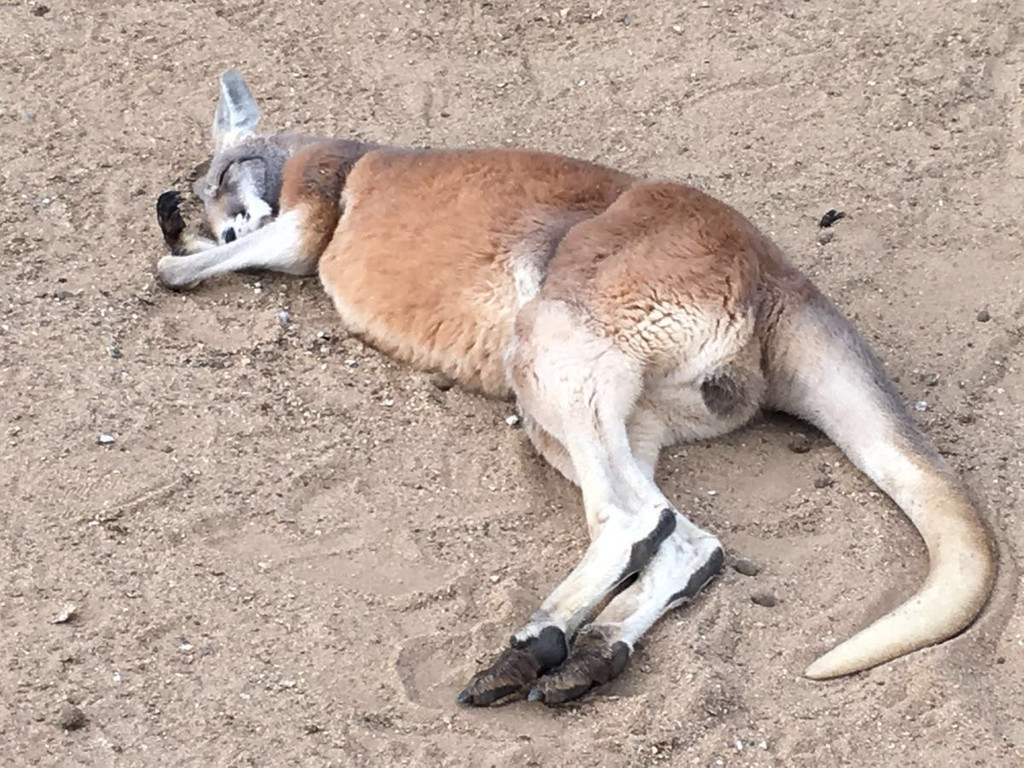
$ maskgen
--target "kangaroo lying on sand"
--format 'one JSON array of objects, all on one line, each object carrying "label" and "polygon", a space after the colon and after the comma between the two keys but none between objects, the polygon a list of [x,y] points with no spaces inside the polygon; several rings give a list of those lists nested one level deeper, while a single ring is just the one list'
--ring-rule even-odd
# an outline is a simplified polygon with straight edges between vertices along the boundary
[{"label": "kangaroo lying on sand", "polygon": [[791,413],[822,429],[911,519],[927,545],[931,568],[923,587],[908,601],[814,662],[804,673],[815,680],[851,674],[944,640],[967,628],[986,603],[997,567],[993,547],[968,493],[913,422],[879,362],[855,329],[770,240],[735,210],[695,189],[666,181],[650,181],[567,157],[516,150],[414,150],[314,137],[254,133],[260,113],[240,75],[225,71],[213,127],[215,153],[206,177],[196,186],[214,242],[187,232],[174,191],[160,197],[157,216],[172,254],[158,261],[158,279],[169,288],[187,288],[221,273],[254,268],[319,277],[346,325],[374,346],[421,369],[437,370],[489,396],[515,394],[526,433],[538,451],[581,490],[591,542],[581,561],[511,638],[510,645],[457,696],[460,703],[486,706],[517,693],[552,704],[575,698],[621,674],[638,639],[665,613],[695,597],[723,566],[722,543],[678,511],[652,480],[660,450],[671,443],[719,436],[743,425],[761,408]]}]

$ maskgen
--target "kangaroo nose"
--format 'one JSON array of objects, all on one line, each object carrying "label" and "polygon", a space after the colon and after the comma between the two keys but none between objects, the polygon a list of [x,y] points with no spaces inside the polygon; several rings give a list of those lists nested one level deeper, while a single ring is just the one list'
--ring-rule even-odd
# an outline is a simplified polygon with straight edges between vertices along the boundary
[{"label": "kangaroo nose", "polygon": [[230,243],[237,239],[236,233],[233,227],[230,227],[225,230],[223,234],[223,238],[225,243]]}]

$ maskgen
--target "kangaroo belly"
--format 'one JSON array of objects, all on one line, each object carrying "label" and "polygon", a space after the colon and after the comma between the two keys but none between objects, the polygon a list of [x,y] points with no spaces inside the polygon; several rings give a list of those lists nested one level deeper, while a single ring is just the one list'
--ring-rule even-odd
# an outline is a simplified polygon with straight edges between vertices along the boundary
[{"label": "kangaroo belly", "polygon": [[343,196],[343,214],[320,260],[320,276],[346,325],[383,350],[420,368],[441,370],[466,385],[497,396],[507,393],[505,358],[517,309],[539,290],[549,258],[563,235],[575,222],[604,210],[630,181],[627,176],[590,164],[537,153],[492,151],[424,152],[385,150],[367,154],[349,172]]}]

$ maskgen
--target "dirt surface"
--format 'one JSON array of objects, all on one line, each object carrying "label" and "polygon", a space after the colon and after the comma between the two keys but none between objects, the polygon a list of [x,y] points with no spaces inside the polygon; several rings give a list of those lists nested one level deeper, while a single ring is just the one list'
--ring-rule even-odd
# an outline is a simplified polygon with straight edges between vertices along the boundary
[{"label": "dirt surface", "polygon": [[[0,499],[0,745],[3,765],[390,765],[1015,766],[1024,760],[1024,612],[1019,608],[1024,397],[1024,6],[1014,0],[835,3],[650,2],[638,3],[271,0],[51,1],[0,3]],[[859,325],[887,363],[926,430],[979,496],[1001,546],[1002,572],[988,612],[964,637],[854,678],[816,684],[799,677],[806,662],[908,595],[925,571],[924,550],[909,524],[827,440],[793,422],[763,421],[725,440],[667,451],[658,474],[666,493],[760,571],[749,577],[729,568],[698,602],[655,627],[623,676],[598,694],[556,711],[524,702],[484,711],[458,709],[453,696],[582,553],[586,535],[578,496],[505,422],[513,407],[436,385],[346,336],[315,280],[239,274],[179,296],[154,285],[153,266],[164,250],[153,217],[154,198],[205,157],[219,71],[230,65],[244,72],[264,110],[264,124],[423,146],[514,145],[553,150],[698,185],[736,205],[776,238]],[[817,222],[831,207],[849,214],[826,231]]]}]

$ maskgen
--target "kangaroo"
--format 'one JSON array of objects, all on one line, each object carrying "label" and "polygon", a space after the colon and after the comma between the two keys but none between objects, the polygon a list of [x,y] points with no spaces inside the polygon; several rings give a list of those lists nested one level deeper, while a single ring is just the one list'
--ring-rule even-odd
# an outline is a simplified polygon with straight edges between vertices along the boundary
[{"label": "kangaroo", "polygon": [[927,545],[930,567],[926,581],[908,601],[813,662],[803,674],[817,680],[849,675],[945,640],[969,626],[985,605],[996,574],[996,552],[970,494],[911,419],[900,396],[862,336],[773,242],[733,208],[687,185],[642,178],[565,156],[520,150],[420,150],[316,137],[256,132],[260,112],[241,75],[230,69],[221,76],[210,169],[197,187],[212,240],[188,231],[175,192],[164,192],[157,204],[158,221],[172,254],[158,260],[157,277],[167,287],[181,290],[223,273],[254,268],[319,277],[345,325],[381,350],[420,369],[442,371],[468,388],[493,396],[515,396],[526,435],[539,453],[580,490],[591,543],[576,566],[456,698],[461,704],[483,706],[522,697],[551,704],[573,700],[622,673],[639,638],[665,613],[694,599],[723,566],[723,543],[690,520],[661,492],[653,477],[661,448],[679,441],[713,438],[738,429],[762,409],[789,413],[818,427],[906,513]]}]

